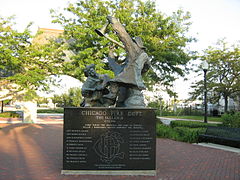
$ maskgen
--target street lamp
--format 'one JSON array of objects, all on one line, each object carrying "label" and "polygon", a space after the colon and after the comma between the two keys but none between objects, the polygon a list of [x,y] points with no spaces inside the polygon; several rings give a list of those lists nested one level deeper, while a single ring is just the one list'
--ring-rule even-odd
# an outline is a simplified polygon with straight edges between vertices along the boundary
[{"label": "street lamp", "polygon": [[2,99],[1,104],[1,113],[3,113],[3,109],[4,103]]},{"label": "street lamp", "polygon": [[201,65],[202,68],[204,72],[204,123],[207,123],[207,84],[206,79],[207,81],[206,77],[207,71],[209,66],[207,62],[208,61],[203,61]]}]

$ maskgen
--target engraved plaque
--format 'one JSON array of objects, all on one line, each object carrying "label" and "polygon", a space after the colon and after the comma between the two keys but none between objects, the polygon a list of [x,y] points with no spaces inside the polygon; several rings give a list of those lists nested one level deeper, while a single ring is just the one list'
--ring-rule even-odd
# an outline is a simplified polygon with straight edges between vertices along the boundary
[{"label": "engraved plaque", "polygon": [[121,170],[155,170],[156,138],[156,119],[154,110],[146,108],[137,109],[121,108],[65,108],[64,113],[64,129],[63,152],[63,170],[92,170],[96,171],[101,170],[110,171]]}]

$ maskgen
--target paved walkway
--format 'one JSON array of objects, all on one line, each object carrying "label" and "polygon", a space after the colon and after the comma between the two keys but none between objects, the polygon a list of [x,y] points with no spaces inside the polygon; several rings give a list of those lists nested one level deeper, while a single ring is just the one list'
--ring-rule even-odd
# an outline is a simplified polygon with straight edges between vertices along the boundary
[{"label": "paved walkway", "polygon": [[44,113],[38,113],[37,116],[37,122],[40,124],[63,124],[63,114],[58,114],[54,113],[56,114]]},{"label": "paved walkway", "polygon": [[157,164],[157,177],[135,176],[102,176],[90,175],[68,176],[60,174],[62,166],[62,158],[63,124],[0,124],[1,129],[0,130],[0,180],[148,180],[227,180],[240,180],[240,155],[237,153],[220,150],[212,148],[195,145],[164,139],[157,139],[157,152],[156,156]]},{"label": "paved walkway", "polygon": [[[174,118],[162,117],[158,117],[156,118],[160,119],[160,122],[161,120],[164,124],[169,125],[170,125],[170,122],[173,121],[177,120],[180,121],[192,121],[203,122],[203,120],[199,120],[187,119],[181,119],[177,118],[179,119]],[[221,122],[209,121],[208,122],[208,123],[219,124],[221,124]]]},{"label": "paved walkway", "polygon": [[[40,124],[63,124],[63,114],[58,114],[54,113],[56,114],[44,113],[38,113],[37,116],[37,122]],[[0,123],[7,123],[11,124],[20,123],[22,122],[22,118],[1,118],[0,116]]]}]

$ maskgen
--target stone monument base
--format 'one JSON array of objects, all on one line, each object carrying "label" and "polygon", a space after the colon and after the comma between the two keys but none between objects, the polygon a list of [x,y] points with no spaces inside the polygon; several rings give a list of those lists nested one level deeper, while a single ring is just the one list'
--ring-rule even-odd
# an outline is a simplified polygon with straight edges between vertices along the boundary
[{"label": "stone monument base", "polygon": [[156,117],[153,109],[145,108],[88,108],[64,108],[64,127],[63,150],[63,167],[62,174],[70,175],[83,174],[108,175],[147,175],[152,176],[156,175]]},{"label": "stone monument base", "polygon": [[80,170],[63,170],[62,169],[61,174],[66,175],[125,175],[136,176],[140,175],[147,176],[156,176],[156,171],[154,170],[111,170],[113,171],[98,170],[92,171],[94,170],[88,170],[84,171]]}]

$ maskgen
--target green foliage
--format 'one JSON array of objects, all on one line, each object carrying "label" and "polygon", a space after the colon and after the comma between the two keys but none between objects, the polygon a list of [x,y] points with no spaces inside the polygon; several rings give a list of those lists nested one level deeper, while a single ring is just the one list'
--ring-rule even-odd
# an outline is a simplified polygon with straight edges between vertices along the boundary
[{"label": "green foliage", "polygon": [[80,103],[82,102],[82,98],[81,89],[79,88],[72,88],[70,89],[69,89],[68,93],[68,97],[66,98],[66,102],[67,102],[66,106],[69,106],[80,107]]},{"label": "green foliage", "polygon": [[162,138],[166,138],[173,139],[173,140],[187,142],[192,143],[196,143],[198,140],[198,135],[204,133],[206,129],[207,128],[196,128],[182,127],[178,127],[172,128],[172,127],[160,124],[157,124],[157,136]]},{"label": "green foliage", "polygon": [[174,110],[167,105],[166,106],[163,102],[162,105],[160,105],[156,102],[150,102],[147,106],[152,108],[156,108],[157,109],[156,112],[157,116],[177,116],[177,118],[181,118],[181,116],[190,116],[190,115],[194,116],[198,116],[202,115],[202,111],[201,110],[193,109],[190,107],[177,108]]},{"label": "green foliage", "polygon": [[57,104],[61,106],[68,107],[66,106],[76,107],[80,107],[81,101],[82,103],[82,98],[81,89],[79,88],[70,88],[68,92],[61,95],[54,95],[54,98],[53,96],[52,100],[54,104]]},{"label": "green foliage", "polygon": [[[57,12],[52,9],[53,22],[58,23],[64,26],[64,38],[71,41],[68,48],[77,54],[73,57],[73,61],[66,64],[65,69],[67,74],[81,80],[84,78],[83,71],[85,66],[93,63],[96,64],[97,72],[101,74],[106,73],[110,73],[110,77],[114,75],[108,71],[108,66],[104,63],[109,51],[110,42],[104,38],[97,35],[94,30],[99,29],[107,22],[106,17],[113,14],[126,28],[131,37],[140,36],[143,40],[147,49],[147,52],[151,58],[152,69],[148,73],[145,78],[145,81],[148,86],[160,81],[162,85],[169,86],[175,78],[175,75],[183,75],[186,69],[186,63],[190,60],[192,52],[185,49],[186,45],[194,40],[190,37],[187,37],[186,34],[191,23],[189,21],[190,17],[189,12],[185,13],[181,10],[176,11],[170,16],[166,16],[157,10],[155,2],[150,0],[146,1],[136,0],[131,1],[125,0],[80,0],[73,4],[69,4],[67,8],[65,8],[65,12]],[[111,26],[108,26],[106,33],[112,38],[116,40],[118,39],[112,30]],[[116,52],[117,56],[122,56],[125,52],[119,48]]]},{"label": "green foliage", "polygon": [[192,143],[196,143],[198,141],[198,137],[200,133],[201,134],[205,132],[206,128],[193,128],[181,127],[177,127],[173,129],[179,134],[179,135],[177,140],[180,141]]},{"label": "green foliage", "polygon": [[0,82],[1,88],[6,89],[12,89],[6,96],[14,95],[18,92],[21,92],[27,96],[22,95],[23,99],[31,99],[36,97],[35,91],[38,87],[42,85],[46,86],[47,85],[44,81],[45,78],[52,74],[58,74],[61,70],[61,64],[63,60],[61,54],[62,50],[60,49],[61,44],[53,42],[49,42],[48,44],[36,44],[30,42],[33,37],[30,32],[29,28],[31,24],[22,32],[17,32],[19,31],[13,29],[14,21],[12,17],[4,19],[5,18],[0,17]]},{"label": "green foliage", "polygon": [[157,124],[163,124],[163,122],[161,121],[157,121]]},{"label": "green foliage", "polygon": [[62,108],[57,108],[55,109],[39,109],[38,108],[37,113],[64,113],[64,109]]},{"label": "green foliage", "polygon": [[202,122],[190,121],[181,121],[177,120],[175,121],[171,121],[170,126],[173,128],[177,127],[181,127],[196,128],[205,128],[209,126],[217,126],[217,124],[207,123]]},{"label": "green foliage", "polygon": [[157,136],[157,137],[162,138],[167,138],[176,140],[178,136],[178,133],[172,128],[166,125],[162,124],[157,124],[156,130]]},{"label": "green foliage", "polygon": [[168,114],[169,110],[168,109],[168,105],[163,101],[156,100],[158,101],[153,101],[149,102],[147,106],[151,108],[156,108],[156,115],[158,116],[162,116]]},{"label": "green foliage", "polygon": [[47,104],[49,102],[48,99],[49,98],[45,98],[41,97],[42,98],[38,98],[37,103],[38,104]]},{"label": "green foliage", "polygon": [[[204,52],[204,54],[200,58],[207,61],[209,65],[207,76],[207,85],[208,91],[211,96],[209,96],[209,102],[215,103],[219,101],[222,96],[225,102],[224,108],[227,113],[228,101],[229,97],[236,97],[240,92],[240,44],[238,43],[229,46],[225,40],[219,40],[215,47],[208,47]],[[203,80],[197,82],[192,86],[195,90],[191,93],[192,99],[196,99],[202,96],[203,92]],[[198,72],[202,72],[202,68],[199,68]]]},{"label": "green foliage", "polygon": [[223,125],[229,127],[240,128],[240,112],[235,112],[237,113],[231,113],[233,114],[227,113],[226,113],[222,115],[222,119]]},{"label": "green foliage", "polygon": [[62,95],[53,95],[55,96],[51,98],[54,105],[54,107],[64,107],[65,106],[64,103],[64,96]]},{"label": "green foliage", "polygon": [[190,115],[195,116],[201,116],[203,114],[202,110],[197,109],[193,109],[190,105],[189,107],[176,108],[175,113],[174,111],[171,113],[179,116],[192,116]]},{"label": "green foliage", "polygon": [[0,117],[7,118],[18,118],[21,116],[15,112],[2,112],[4,113],[0,113]]},{"label": "green foliage", "polygon": [[5,104],[9,104],[11,101],[9,98],[8,100],[4,100],[3,102],[4,106]]},{"label": "green foliage", "polygon": [[176,99],[171,101],[167,103],[163,101],[162,96],[155,92],[163,91],[160,89],[154,89],[153,93],[155,93],[157,94],[153,96],[155,97],[150,99],[150,98],[146,96],[146,101],[148,102],[147,106],[152,108],[156,108],[157,110],[156,109],[157,116],[181,116],[196,115],[194,116],[202,115],[202,111],[191,106],[187,106],[181,107],[177,106],[178,103]]},{"label": "green foliage", "polygon": [[13,22],[11,22],[13,18],[14,17],[10,17],[5,19],[1,17],[0,18],[0,40],[1,44],[0,49],[0,57],[1,61],[0,62],[1,76],[8,76],[8,75],[16,73],[20,71],[22,67],[18,65],[22,64],[21,63],[21,59],[18,57],[23,57],[22,54],[24,53],[25,47],[31,43],[27,40],[29,40],[31,36],[27,28],[23,33],[20,33],[12,29]]}]

